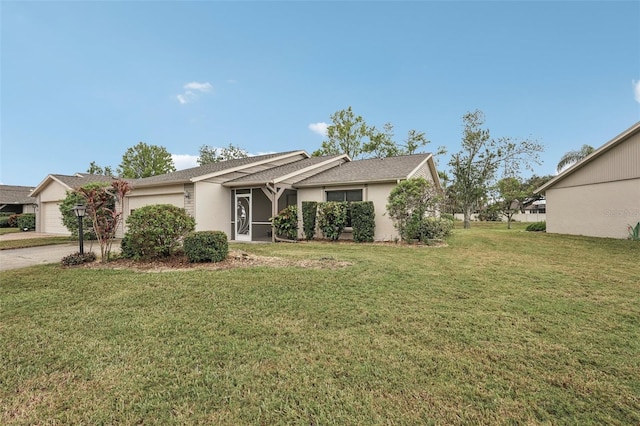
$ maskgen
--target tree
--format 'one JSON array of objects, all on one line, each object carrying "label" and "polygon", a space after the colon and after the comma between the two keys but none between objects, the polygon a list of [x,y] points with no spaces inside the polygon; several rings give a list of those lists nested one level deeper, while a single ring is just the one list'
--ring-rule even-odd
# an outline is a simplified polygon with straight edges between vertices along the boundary
[{"label": "tree", "polygon": [[313,156],[342,154],[346,154],[352,159],[359,158],[363,153],[363,140],[368,139],[371,134],[372,129],[367,125],[362,116],[355,116],[350,105],[346,110],[340,110],[331,115],[332,124],[327,127],[327,140],[323,141],[320,149],[313,153]]},{"label": "tree", "polygon": [[133,147],[128,148],[123,157],[118,169],[119,175],[123,178],[142,178],[159,175],[175,171],[176,170],[170,153],[164,147],[153,145],[149,145],[143,142],[140,142]]},{"label": "tree", "polygon": [[[73,209],[77,204],[86,204],[86,199],[82,194],[79,187],[79,189],[71,190],[67,191],[66,197],[60,204],[59,208],[62,218],[63,225],[70,231],[73,236],[78,236],[79,229],[78,224],[78,220]],[[96,240],[96,235],[93,226],[93,222],[90,216],[88,215],[83,218],[83,238],[86,240]],[[110,184],[103,182],[91,183],[84,185],[81,189],[87,190],[103,188],[108,186]],[[111,209],[115,207],[115,199],[112,199],[108,205]]]},{"label": "tree", "polygon": [[494,206],[500,214],[507,218],[508,229],[511,229],[512,218],[515,214],[521,212],[525,201],[532,194],[532,188],[528,186],[515,177],[506,177],[498,181],[494,188],[494,195],[496,200]]},{"label": "tree", "polygon": [[558,173],[562,170],[580,161],[596,150],[593,147],[587,144],[585,144],[578,150],[569,151],[562,156],[557,166],[557,171]]},{"label": "tree", "polygon": [[77,191],[85,200],[88,216],[91,218],[93,230],[100,244],[101,250],[101,257],[103,262],[109,262],[112,244],[121,221],[123,212],[122,209],[124,198],[131,188],[128,182],[124,180],[114,180],[111,184],[110,188],[103,186],[80,187]]},{"label": "tree", "polygon": [[394,140],[393,126],[390,122],[384,124],[382,132],[374,126],[369,126],[362,116],[356,116],[350,106],[345,110],[338,111],[331,115],[332,124],[327,127],[327,140],[323,141],[321,147],[313,153],[314,156],[346,154],[353,159],[372,157],[377,158],[414,154],[423,146],[430,142],[426,138],[425,133],[414,130],[409,131],[403,143],[399,143]]},{"label": "tree", "polygon": [[215,163],[234,159],[245,158],[249,156],[248,152],[243,149],[230,143],[228,147],[220,148],[213,147],[206,145],[201,145],[199,152],[198,163],[201,167],[206,164]]},{"label": "tree", "polygon": [[496,177],[498,170],[502,165],[505,175],[516,175],[523,162],[528,169],[531,162],[539,164],[539,153],[543,151],[543,147],[536,142],[527,139],[519,140],[508,137],[496,139],[491,138],[489,130],[482,128],[485,121],[484,115],[480,110],[468,113],[463,116],[464,126],[461,151],[452,155],[449,164],[453,178],[452,190],[458,203],[464,214],[464,228],[470,228],[470,219],[472,211],[478,207],[480,200],[486,196]]},{"label": "tree", "polygon": [[435,215],[442,198],[433,185],[423,177],[406,179],[401,182],[392,189],[388,198],[388,203],[386,207],[387,212],[400,236],[404,241],[408,241],[412,239],[426,217]]},{"label": "tree", "polygon": [[87,173],[94,175],[98,175],[113,176],[113,171],[111,167],[109,166],[105,166],[104,168],[100,166],[94,161],[93,160],[90,164],[89,168],[87,169]]}]

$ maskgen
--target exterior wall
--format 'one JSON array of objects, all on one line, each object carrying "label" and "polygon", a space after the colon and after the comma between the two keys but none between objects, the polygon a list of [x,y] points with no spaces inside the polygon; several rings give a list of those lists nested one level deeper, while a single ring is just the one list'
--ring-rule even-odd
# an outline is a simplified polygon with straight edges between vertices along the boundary
[{"label": "exterior wall", "polygon": [[193,198],[195,198],[195,210],[196,230],[201,231],[209,230],[224,231],[230,240],[232,237],[232,230],[231,223],[232,221],[230,205],[231,195],[231,190],[217,183],[213,183],[205,181],[200,181],[195,183],[195,188]]},{"label": "exterior wall", "polygon": [[547,207],[547,232],[555,233],[617,238],[623,239],[628,237],[627,225],[635,225],[640,219],[640,178],[621,181],[609,182],[564,188],[551,188],[546,191]]},{"label": "exterior wall", "polygon": [[62,216],[59,210],[59,203],[66,198],[68,188],[53,179],[37,196],[37,201],[39,208],[36,212],[36,231],[39,232],[66,235],[71,234],[62,223]]}]

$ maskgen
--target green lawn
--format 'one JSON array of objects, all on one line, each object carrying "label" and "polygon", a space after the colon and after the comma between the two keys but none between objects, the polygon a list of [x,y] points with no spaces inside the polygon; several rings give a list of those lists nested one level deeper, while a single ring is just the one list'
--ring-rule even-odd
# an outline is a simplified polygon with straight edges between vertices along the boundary
[{"label": "green lawn", "polygon": [[42,237],[22,239],[0,241],[0,250],[14,249],[19,248],[24,248],[42,246],[62,244],[67,244],[75,242],[77,243],[77,238],[75,241],[73,238],[64,236],[49,236],[47,237]]},{"label": "green lawn", "polygon": [[305,424],[619,424],[640,424],[640,244],[629,241],[529,233],[497,224],[455,231],[447,247],[415,247],[321,243],[233,245],[250,253],[296,259],[339,259],[353,264],[341,269],[319,269],[255,267],[231,270],[152,273],[98,269],[63,269],[56,264],[0,273],[0,424]]}]

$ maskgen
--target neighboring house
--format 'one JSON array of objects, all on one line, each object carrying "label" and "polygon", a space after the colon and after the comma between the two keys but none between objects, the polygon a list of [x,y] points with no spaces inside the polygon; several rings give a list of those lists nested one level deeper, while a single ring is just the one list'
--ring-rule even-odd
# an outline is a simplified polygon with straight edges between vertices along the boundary
[{"label": "neighboring house", "polygon": [[36,231],[54,234],[60,234],[67,235],[70,233],[62,222],[62,216],[59,208],[60,202],[66,198],[67,192],[85,185],[96,182],[110,182],[114,179],[108,176],[79,173],[72,176],[67,175],[53,174],[49,175],[32,191],[31,196],[34,198],[37,205],[36,218]]},{"label": "neighboring house", "polygon": [[585,158],[564,171],[537,189],[536,193],[545,194],[546,202],[546,226],[547,232],[601,237],[624,238],[628,236],[627,226],[636,224],[640,219],[640,121],[602,146]]},{"label": "neighboring house", "polygon": [[30,213],[35,213],[36,200],[30,196],[33,187],[24,186],[0,185],[0,213],[9,213],[13,214]]},{"label": "neighboring house", "polygon": [[[389,217],[384,215],[389,191],[401,181],[416,176],[425,177],[440,188],[437,171],[431,154],[420,154],[389,158],[352,161],[345,155],[311,157],[304,151],[289,151],[215,163],[142,179],[129,180],[134,190],[125,198],[123,208],[125,219],[134,209],[153,204],[172,204],[186,209],[196,220],[196,230],[222,230],[234,241],[272,241],[270,218],[289,205],[296,205],[301,210],[302,201],[327,201],[336,200],[359,201],[373,201],[376,214],[376,240],[393,239],[397,235]],[[41,203],[59,202],[65,195],[64,189],[78,187],[91,181],[91,175],[78,175],[73,185],[58,175],[50,175],[33,191]],[[42,217],[38,222],[43,232],[59,231],[60,227]],[[63,181],[68,187],[60,187]],[[58,191],[57,202],[54,195]]]}]

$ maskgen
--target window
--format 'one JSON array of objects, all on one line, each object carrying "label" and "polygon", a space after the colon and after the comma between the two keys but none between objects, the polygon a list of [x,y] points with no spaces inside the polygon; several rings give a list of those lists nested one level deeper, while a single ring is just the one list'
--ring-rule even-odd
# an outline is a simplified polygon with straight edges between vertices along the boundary
[{"label": "window", "polygon": [[330,191],[326,191],[326,201],[348,201],[350,202],[355,201],[363,201],[361,188],[356,190],[348,190]]}]

